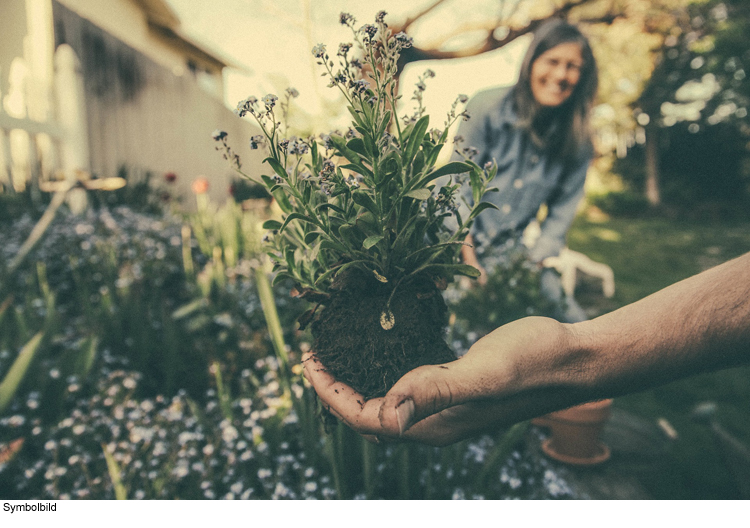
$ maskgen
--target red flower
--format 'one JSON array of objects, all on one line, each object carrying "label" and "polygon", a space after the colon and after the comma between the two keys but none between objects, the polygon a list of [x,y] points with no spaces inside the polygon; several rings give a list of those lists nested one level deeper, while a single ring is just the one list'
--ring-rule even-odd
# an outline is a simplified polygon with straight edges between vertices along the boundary
[{"label": "red flower", "polygon": [[173,172],[168,172],[163,175],[165,179],[168,183],[172,183],[176,181],[177,177],[177,175]]},{"label": "red flower", "polygon": [[203,194],[207,192],[209,187],[209,181],[204,177],[200,177],[193,181],[192,186],[192,191],[196,194]]}]

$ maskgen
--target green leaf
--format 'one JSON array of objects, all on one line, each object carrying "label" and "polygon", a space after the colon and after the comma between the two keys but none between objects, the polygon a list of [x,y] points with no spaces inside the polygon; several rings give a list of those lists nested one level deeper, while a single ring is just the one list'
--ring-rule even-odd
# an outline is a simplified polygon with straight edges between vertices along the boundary
[{"label": "green leaf", "polygon": [[101,445],[105,458],[109,475],[112,481],[115,493],[115,498],[118,500],[127,500],[127,494],[126,489],[121,479],[121,472],[119,466],[105,443],[101,443]]},{"label": "green leaf", "polygon": [[[318,162],[318,145],[317,141],[312,141],[311,150],[311,161],[313,166],[315,166]],[[312,171],[310,172],[316,172],[314,171],[310,170]]]},{"label": "green leaf", "polygon": [[208,300],[202,297],[201,298],[181,306],[172,312],[171,317],[175,320],[179,320],[184,318],[208,306]]},{"label": "green leaf", "polygon": [[317,259],[320,251],[320,245],[315,245],[310,252],[306,253],[306,257],[311,266],[312,266]]},{"label": "green leaf", "polygon": [[293,273],[295,261],[294,256],[294,247],[286,247],[284,250],[284,258],[288,269]]},{"label": "green leaf", "polygon": [[462,162],[451,162],[429,173],[417,183],[416,187],[423,187],[428,183],[440,177],[447,175],[464,173],[470,171],[472,167],[466,163]]},{"label": "green leaf", "polygon": [[358,154],[365,156],[368,154],[366,150],[364,141],[360,138],[354,138],[347,143],[347,147]]},{"label": "green leaf", "polygon": [[472,195],[473,203],[477,203],[481,200],[483,183],[482,180],[483,174],[481,170],[477,167],[470,170],[470,186],[472,191]]},{"label": "green leaf", "polygon": [[414,158],[412,165],[412,174],[417,175],[422,174],[425,167],[425,156],[424,151],[418,150]]},{"label": "green leaf", "polygon": [[346,254],[348,251],[347,247],[342,244],[335,241],[329,240],[323,240],[320,245],[322,249],[331,250],[338,253],[342,254]]},{"label": "green leaf", "polygon": [[372,198],[368,193],[361,191],[356,191],[352,193],[352,198],[355,203],[365,208],[369,211],[373,213],[376,217],[379,216],[379,211],[376,204]]},{"label": "green leaf", "polygon": [[281,222],[274,220],[268,220],[263,223],[262,228],[268,230],[279,230],[282,226]]},{"label": "green leaf", "polygon": [[344,209],[339,206],[332,203],[322,203],[317,206],[316,209],[321,211],[327,209],[331,209],[341,214],[345,214],[345,213]]},{"label": "green leaf", "polygon": [[7,312],[8,314],[8,309],[11,305],[13,300],[13,296],[8,296],[0,305],[0,324],[2,324],[2,322],[6,314]]},{"label": "green leaf", "polygon": [[369,249],[384,239],[384,235],[373,235],[368,237],[364,240],[363,245],[364,249]]},{"label": "green leaf", "polygon": [[274,170],[274,172],[285,180],[288,178],[288,175],[285,168],[281,164],[279,161],[272,157],[266,157],[263,161],[268,163]]},{"label": "green leaf", "polygon": [[336,148],[343,156],[357,167],[363,167],[361,162],[361,158],[359,154],[352,150],[348,147],[345,139],[340,136],[333,135],[329,137]]},{"label": "green leaf", "polygon": [[343,194],[345,194],[350,195],[351,191],[348,185],[341,183],[343,184],[337,184],[332,193],[331,194],[331,198],[334,198]]},{"label": "green leaf", "polygon": [[268,176],[264,175],[260,175],[264,183],[268,189],[272,188],[276,185],[272,178]]},{"label": "green leaf", "polygon": [[425,162],[426,166],[430,167],[435,164],[436,161],[441,150],[444,145],[442,144],[438,144],[432,149],[427,158]]},{"label": "green leaf", "polygon": [[280,271],[275,275],[271,285],[275,286],[279,283],[286,279],[291,279],[291,280],[296,282],[296,278],[291,274],[286,272]]},{"label": "green leaf", "polygon": [[361,117],[357,111],[352,107],[348,105],[347,109],[352,116],[356,124],[360,126],[364,126],[364,122],[363,122]]},{"label": "green leaf", "polygon": [[403,161],[404,165],[410,164],[414,157],[423,139],[425,133],[429,124],[429,116],[423,116],[414,126],[409,136],[406,147],[403,154]]},{"label": "green leaf", "polygon": [[374,215],[368,211],[364,211],[357,216],[355,223],[356,225],[363,224],[365,228],[377,229],[377,223],[376,219]]},{"label": "green leaf", "polygon": [[399,176],[398,181],[401,182],[400,175],[401,177],[401,159],[396,151],[390,151],[380,162],[379,166],[380,168],[381,178],[376,185],[376,191],[381,192],[395,176]]},{"label": "green leaf", "polygon": [[432,270],[438,270],[442,272],[447,272],[453,275],[460,275],[467,276],[471,278],[478,278],[482,273],[475,267],[465,264],[431,264],[418,269],[419,271]]},{"label": "green leaf", "polygon": [[341,169],[346,169],[358,174],[372,178],[373,174],[371,170],[361,164],[355,164],[352,163],[340,166]]},{"label": "green leaf", "polygon": [[312,224],[317,226],[317,222],[312,218],[297,212],[293,212],[288,215],[284,222],[279,229],[279,232],[283,232],[287,225],[293,220],[301,220]]},{"label": "green leaf", "polygon": [[339,268],[336,267],[329,269],[319,277],[316,279],[314,285],[317,287],[323,282],[329,278],[333,274],[337,273],[338,269]]},{"label": "green leaf", "polygon": [[355,266],[366,263],[368,261],[362,260],[355,260],[357,261],[352,261],[344,264],[337,270],[337,274],[342,272],[349,268],[350,267]]},{"label": "green leaf", "polygon": [[302,196],[303,203],[309,204],[311,202],[312,190],[312,186],[308,185],[304,185],[304,188]]},{"label": "green leaf", "polygon": [[508,431],[504,433],[491,452],[487,455],[482,468],[476,478],[475,483],[481,489],[489,484],[494,473],[495,479],[500,466],[506,462],[516,446],[520,444],[525,437],[531,422],[527,421],[518,423],[512,426]]},{"label": "green leaf", "polygon": [[98,345],[99,342],[97,336],[89,336],[83,343],[75,360],[74,365],[75,374],[81,379],[85,379],[93,366],[96,358]]},{"label": "green leaf", "polygon": [[11,402],[23,379],[34,357],[38,351],[44,334],[40,331],[27,343],[23,347],[4,378],[0,386],[0,415],[4,412],[6,408]]},{"label": "green leaf", "polygon": [[387,110],[383,116],[381,123],[380,123],[377,131],[375,137],[380,138],[387,129],[389,124],[390,124],[392,113],[390,110]]},{"label": "green leaf", "polygon": [[474,219],[479,214],[483,211],[487,209],[499,209],[495,204],[488,202],[481,202],[473,208],[466,222],[468,222]]},{"label": "green leaf", "polygon": [[[458,241],[448,242],[440,243],[426,247],[421,248],[408,255],[406,258],[409,259],[413,259],[418,256],[423,259],[427,259],[430,254],[438,253],[442,252],[451,247],[466,245],[469,245],[464,242]],[[426,254],[428,256],[423,256]]]},{"label": "green leaf", "polygon": [[287,213],[291,211],[292,207],[286,194],[282,190],[278,189],[272,192],[270,190],[276,187],[276,183],[269,176],[263,175],[261,177],[267,188],[271,192],[277,203],[283,212]]},{"label": "green leaf", "polygon": [[361,235],[358,230],[353,225],[348,224],[340,227],[339,234],[342,240],[346,243],[350,245],[355,248],[360,246]]},{"label": "green leaf", "polygon": [[304,240],[305,244],[310,244],[318,238],[322,233],[318,231],[313,231],[306,234]]},{"label": "green leaf", "polygon": [[432,194],[430,189],[423,188],[417,189],[407,192],[406,196],[422,201],[430,198]]},{"label": "green leaf", "polygon": [[409,238],[415,229],[415,225],[419,217],[415,215],[408,216],[402,215],[401,218],[402,219],[406,218],[406,222],[404,226],[399,228],[400,230],[393,245],[394,251],[399,249]]}]

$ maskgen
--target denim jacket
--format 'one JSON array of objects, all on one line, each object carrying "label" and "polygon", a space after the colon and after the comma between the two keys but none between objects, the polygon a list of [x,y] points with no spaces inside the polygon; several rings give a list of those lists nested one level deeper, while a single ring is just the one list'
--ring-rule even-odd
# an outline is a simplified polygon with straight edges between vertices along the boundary
[{"label": "denim jacket", "polygon": [[[510,239],[518,240],[524,229],[536,216],[541,205],[547,203],[548,214],[541,227],[541,233],[536,243],[529,251],[530,258],[537,262],[558,254],[564,246],[566,234],[575,216],[577,207],[584,194],[584,183],[593,152],[590,147],[579,153],[574,162],[553,159],[549,154],[538,148],[526,132],[515,127],[517,118],[513,109],[512,90],[505,86],[481,92],[472,98],[467,106],[471,120],[461,123],[457,132],[465,141],[456,148],[475,147],[480,153],[474,159],[480,166],[494,159],[498,166],[497,177],[489,184],[500,192],[488,192],[482,200],[494,203],[499,208],[484,210],[473,223],[472,232],[480,261],[486,247],[502,245]],[[467,183],[461,195],[471,204],[471,193]],[[459,211],[465,219],[468,211],[464,205]],[[455,152],[451,160],[463,160],[462,156]]]}]

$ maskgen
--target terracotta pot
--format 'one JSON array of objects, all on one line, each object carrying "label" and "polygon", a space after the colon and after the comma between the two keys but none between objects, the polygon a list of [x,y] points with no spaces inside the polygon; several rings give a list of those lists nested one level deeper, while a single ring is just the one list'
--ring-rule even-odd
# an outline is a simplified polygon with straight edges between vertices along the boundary
[{"label": "terracotta pot", "polygon": [[609,459],[611,455],[610,449],[600,439],[603,428],[611,413],[612,399],[587,403],[552,413],[532,420],[533,424],[549,428],[552,435],[542,443],[542,449],[547,456],[565,463],[577,465],[592,465],[601,463]]}]

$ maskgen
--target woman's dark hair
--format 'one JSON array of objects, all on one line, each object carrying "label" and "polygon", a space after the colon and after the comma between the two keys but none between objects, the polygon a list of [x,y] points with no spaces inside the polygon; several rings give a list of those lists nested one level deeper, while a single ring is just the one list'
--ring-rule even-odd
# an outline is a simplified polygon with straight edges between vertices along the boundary
[{"label": "woman's dark hair", "polygon": [[[598,85],[598,74],[595,60],[588,40],[577,27],[559,19],[550,19],[542,24],[537,31],[522,63],[519,79],[514,89],[514,104],[516,113],[519,119],[518,126],[529,131],[535,142],[555,155],[567,160],[575,158],[583,148],[588,148],[590,142],[589,117]],[[580,74],[580,78],[569,99],[549,113],[535,99],[532,92],[530,78],[533,63],[539,56],[558,45],[571,42],[578,43],[581,48],[583,63]]]}]

